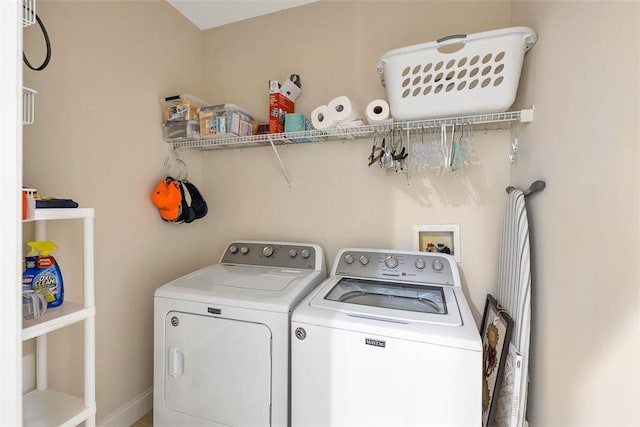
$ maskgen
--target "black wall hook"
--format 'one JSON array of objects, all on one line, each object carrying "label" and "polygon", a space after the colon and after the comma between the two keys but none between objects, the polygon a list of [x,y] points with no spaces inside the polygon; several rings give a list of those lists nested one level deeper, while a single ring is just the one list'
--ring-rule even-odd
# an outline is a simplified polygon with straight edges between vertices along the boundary
[{"label": "black wall hook", "polygon": [[[529,188],[523,191],[525,197],[529,196],[536,193],[541,192],[546,187],[546,183],[544,181],[540,180],[536,180],[531,184]],[[508,194],[512,192],[512,191],[516,189],[516,187],[510,186],[505,189]]]}]

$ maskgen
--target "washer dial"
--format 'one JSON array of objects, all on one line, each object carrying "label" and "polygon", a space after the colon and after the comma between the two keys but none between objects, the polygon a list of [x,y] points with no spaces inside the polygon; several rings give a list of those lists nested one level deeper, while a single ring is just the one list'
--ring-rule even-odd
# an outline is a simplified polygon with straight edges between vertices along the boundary
[{"label": "washer dial", "polygon": [[394,256],[387,256],[385,259],[385,265],[389,268],[393,268],[397,267],[399,262],[398,261]]},{"label": "washer dial", "polygon": [[432,265],[434,270],[437,271],[442,271],[444,268],[444,264],[441,260],[435,259],[437,260],[434,260]]},{"label": "washer dial", "polygon": [[270,257],[274,252],[274,248],[271,246],[265,246],[262,250],[262,254],[266,257]]},{"label": "washer dial", "polygon": [[296,257],[298,252],[296,248],[290,248],[288,252],[289,256],[293,258],[294,257]]}]

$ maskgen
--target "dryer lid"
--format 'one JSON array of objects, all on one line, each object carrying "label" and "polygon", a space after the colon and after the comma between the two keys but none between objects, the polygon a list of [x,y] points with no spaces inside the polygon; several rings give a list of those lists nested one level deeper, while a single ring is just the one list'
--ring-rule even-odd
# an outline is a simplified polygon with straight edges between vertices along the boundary
[{"label": "dryer lid", "polygon": [[288,312],[312,289],[326,277],[321,272],[315,271],[253,266],[216,264],[196,271],[174,280],[156,289],[154,297],[170,298],[198,302],[203,302],[264,309],[274,311]]}]

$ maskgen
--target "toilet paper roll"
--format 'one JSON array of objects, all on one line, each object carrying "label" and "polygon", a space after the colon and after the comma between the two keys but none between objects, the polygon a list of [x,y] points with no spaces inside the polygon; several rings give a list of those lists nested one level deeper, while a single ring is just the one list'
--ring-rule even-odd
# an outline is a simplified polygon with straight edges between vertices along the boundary
[{"label": "toilet paper roll", "polygon": [[387,123],[392,121],[389,104],[383,99],[377,99],[370,102],[367,106],[365,110],[365,118],[368,124],[372,124]]},{"label": "toilet paper roll", "polygon": [[329,102],[328,107],[331,113],[331,117],[336,124],[349,122],[361,118],[359,111],[360,111],[359,107],[349,98],[346,96],[338,96]]},{"label": "toilet paper roll", "polygon": [[336,123],[333,119],[328,106],[326,105],[321,105],[314,109],[311,114],[311,120],[314,128],[320,130],[324,130],[336,127]]}]

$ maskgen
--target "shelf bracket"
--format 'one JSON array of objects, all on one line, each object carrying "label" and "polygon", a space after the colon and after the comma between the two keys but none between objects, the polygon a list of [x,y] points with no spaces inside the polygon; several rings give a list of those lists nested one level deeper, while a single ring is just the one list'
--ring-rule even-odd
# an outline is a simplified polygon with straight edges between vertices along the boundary
[{"label": "shelf bracket", "polygon": [[290,188],[292,188],[292,181],[282,160],[277,150],[273,141],[273,137],[269,136],[268,139],[277,159],[280,165],[282,171],[285,176],[286,179]]},{"label": "shelf bracket", "polygon": [[511,139],[510,148],[509,159],[511,164],[514,164],[517,158],[520,148],[518,135],[519,127],[519,122],[511,123],[510,132]]}]

